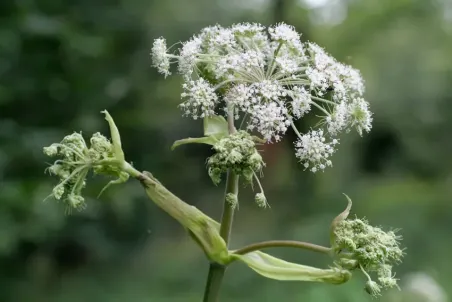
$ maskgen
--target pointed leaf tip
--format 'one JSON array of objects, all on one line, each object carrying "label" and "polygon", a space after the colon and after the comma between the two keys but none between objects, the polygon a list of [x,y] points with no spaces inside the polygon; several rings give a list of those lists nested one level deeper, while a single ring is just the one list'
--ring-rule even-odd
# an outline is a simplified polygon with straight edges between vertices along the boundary
[{"label": "pointed leaf tip", "polygon": [[204,144],[213,145],[218,141],[215,137],[211,136],[207,136],[209,137],[193,138],[187,138],[175,141],[171,147],[171,150],[173,150],[179,146],[181,145],[193,143],[197,143]]},{"label": "pointed leaf tip", "polygon": [[335,244],[335,237],[336,237],[334,233],[337,226],[338,225],[347,218],[351,210],[352,205],[352,201],[349,197],[349,196],[344,193],[342,194],[347,198],[348,202],[346,209],[333,219],[330,229],[330,242],[333,247]]},{"label": "pointed leaf tip", "polygon": [[350,212],[352,205],[352,201],[349,197],[349,196],[344,193],[343,194],[346,198],[348,202],[346,209],[341,213],[346,215],[344,219],[346,219],[348,216]]},{"label": "pointed leaf tip", "polygon": [[108,122],[111,134],[112,145],[113,145],[115,156],[117,160],[124,162],[125,158],[124,153],[122,149],[121,140],[120,136],[119,131],[112,117],[108,112],[107,110],[104,110],[100,112],[104,114],[105,114],[105,118]]}]

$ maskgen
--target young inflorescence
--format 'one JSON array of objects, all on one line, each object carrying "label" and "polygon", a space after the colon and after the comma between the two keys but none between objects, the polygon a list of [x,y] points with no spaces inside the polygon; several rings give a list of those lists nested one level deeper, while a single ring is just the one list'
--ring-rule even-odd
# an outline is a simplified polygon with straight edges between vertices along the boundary
[{"label": "young inflorescence", "polygon": [[[253,179],[256,180],[260,190],[255,196],[255,201],[259,207],[266,207],[268,204],[264,192],[257,175],[260,173],[265,164],[261,156],[257,150],[256,145],[251,135],[245,131],[241,130],[219,140],[213,147],[215,154],[208,158],[207,163],[209,176],[215,184],[220,183],[222,175],[229,171],[239,176],[243,177],[246,183],[253,184]],[[237,204],[237,197],[233,194],[227,197],[227,202],[235,207]]]},{"label": "young inflorescence", "polygon": [[55,143],[43,149],[45,155],[52,157],[61,157],[57,160],[46,170],[51,174],[58,176],[61,180],[53,189],[51,196],[58,200],[62,200],[67,206],[68,212],[72,209],[83,209],[85,206],[85,201],[82,195],[82,190],[85,186],[88,173],[92,169],[95,174],[101,174],[116,177],[125,181],[128,177],[127,173],[121,171],[115,164],[116,161],[112,144],[106,137],[99,133],[95,133],[90,140],[90,147],[88,147],[83,137],[80,133],[74,133],[67,136],[59,143]]},{"label": "young inflorescence", "polygon": [[[256,24],[242,23],[226,28],[215,26],[204,28],[201,32],[182,44],[181,48],[174,54],[168,53],[165,38],[160,38],[155,40],[151,53],[153,64],[165,77],[170,75],[170,64],[178,63],[178,71],[184,78],[181,108],[184,115],[197,119],[214,115],[216,109],[223,108],[227,115],[232,115],[237,119],[242,119],[242,123],[248,131],[256,131],[267,141],[279,141],[291,126],[299,137],[295,143],[296,155],[305,168],[315,172],[332,165],[330,158],[338,142],[337,135],[354,127],[361,134],[371,130],[372,114],[364,97],[364,82],[359,71],[334,59],[319,46],[311,42],[301,43],[300,36],[292,26],[281,23],[269,28]],[[321,119],[318,125],[324,127],[301,135],[294,125],[294,121],[304,116],[309,112],[315,112]]]},{"label": "young inflorescence", "polygon": [[[366,219],[346,219],[338,223],[334,229],[334,250],[343,253],[348,256],[338,263],[349,269],[359,268],[368,279],[365,286],[366,291],[373,296],[380,296],[381,289],[397,287],[397,280],[392,272],[392,265],[400,263],[404,253],[399,244],[401,237],[393,231],[384,232],[381,228],[370,226]],[[376,273],[378,282],[371,280],[370,273]]]},{"label": "young inflorescence", "polygon": [[229,170],[238,175],[243,176],[246,181],[251,183],[255,174],[260,172],[264,165],[263,159],[257,150],[255,143],[250,135],[244,131],[239,131],[219,140],[213,147],[215,154],[210,157],[207,161],[208,170],[211,178],[214,183],[217,184],[221,181],[221,175],[225,173]]}]

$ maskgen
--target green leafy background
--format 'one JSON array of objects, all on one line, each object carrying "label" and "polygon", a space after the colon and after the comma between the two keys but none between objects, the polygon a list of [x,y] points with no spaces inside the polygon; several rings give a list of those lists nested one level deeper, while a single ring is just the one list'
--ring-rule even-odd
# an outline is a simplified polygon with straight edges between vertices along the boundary
[{"label": "green leafy background", "polygon": [[[387,293],[380,301],[439,301],[410,292],[409,275],[421,272],[432,277],[448,295],[452,295],[452,263],[450,259],[452,223],[452,93],[452,4],[446,0],[316,0],[201,0],[183,1],[105,0],[95,1],[9,0],[0,3],[0,302],[134,301],[181,302],[200,301],[208,268],[204,255],[178,225],[148,200],[139,184],[133,181],[108,189],[99,200],[95,198],[106,181],[93,178],[85,192],[90,206],[84,211],[70,216],[64,215],[64,206],[51,200],[43,201],[57,180],[43,174],[49,159],[42,154],[42,147],[59,140],[66,134],[80,130],[88,137],[99,130],[108,135],[108,127],[99,111],[108,109],[120,129],[126,158],[139,168],[148,170],[177,195],[217,219],[220,215],[223,188],[213,186],[206,172],[205,160],[211,153],[209,146],[202,144],[185,145],[170,151],[173,142],[183,137],[202,137],[203,122],[182,118],[177,106],[180,101],[181,80],[177,75],[164,80],[150,65],[149,51],[153,39],[162,36],[167,38],[169,45],[188,38],[203,27],[217,23],[224,25],[245,21],[271,24],[283,20],[297,27],[304,38],[318,43],[339,59],[360,69],[367,82],[367,97],[375,114],[374,130],[362,138],[355,134],[343,136],[332,169],[314,175],[297,164],[293,149],[294,134],[289,132],[282,143],[265,146],[263,153],[267,165],[263,182],[271,209],[260,209],[254,204],[251,188],[243,188],[233,231],[232,248],[263,239],[295,239],[327,245],[329,222],[346,206],[342,191],[354,200],[353,214],[366,217],[374,224],[401,228],[407,255],[397,274],[405,291]],[[311,301],[358,302],[372,299],[363,291],[364,281],[358,274],[348,283],[338,286],[319,283],[277,282],[263,278],[242,264],[236,263],[228,269],[220,301]],[[328,257],[297,250],[273,250],[272,254],[298,263],[326,268],[330,263]],[[425,282],[413,287],[433,295],[435,291]],[[308,118],[298,124],[306,130],[312,122]]]}]

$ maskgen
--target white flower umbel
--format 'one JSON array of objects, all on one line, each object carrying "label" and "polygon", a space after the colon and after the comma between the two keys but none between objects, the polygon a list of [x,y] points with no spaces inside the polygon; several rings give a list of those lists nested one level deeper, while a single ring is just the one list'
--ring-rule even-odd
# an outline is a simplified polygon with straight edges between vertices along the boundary
[{"label": "white flower umbel", "polygon": [[195,119],[213,115],[214,111],[215,104],[218,100],[218,96],[216,95],[214,90],[209,83],[202,78],[195,81],[190,81],[183,84],[183,89],[186,91],[181,94],[182,99],[187,99],[179,105],[184,112],[185,115],[191,116]]},{"label": "white flower umbel", "polygon": [[[303,43],[294,27],[283,23],[267,28],[259,24],[242,23],[226,28],[217,25],[205,28],[201,32],[182,44],[181,48],[173,54],[169,55],[164,38],[156,39],[152,51],[153,66],[166,76],[170,74],[170,63],[177,63],[179,72],[184,78],[181,108],[185,115],[196,119],[214,115],[217,109],[224,109],[225,114],[233,114],[235,119],[242,119],[240,128],[258,132],[268,142],[280,140],[289,127],[293,128],[298,137],[296,153],[301,162],[312,171],[322,170],[332,164],[328,157],[333,153],[336,142],[335,136],[354,127],[360,135],[371,130],[372,114],[364,98],[364,82],[358,70],[339,62],[331,56],[321,47],[312,42]],[[324,127],[325,133],[321,129],[302,135],[295,127],[294,121],[311,112],[322,120],[316,125]],[[326,150],[309,149],[307,154],[308,142],[324,147]],[[332,143],[325,143],[326,139]]]},{"label": "white flower umbel", "polygon": [[167,49],[166,40],[163,38],[159,38],[154,41],[154,42],[151,53],[153,65],[161,73],[166,77],[171,74],[169,70],[170,68],[170,62],[169,57],[167,54]]},{"label": "white flower umbel", "polygon": [[330,142],[327,143],[322,130],[313,130],[308,133],[301,136],[295,144],[296,150],[296,155],[305,168],[309,168],[312,172],[316,172],[320,170],[324,170],[327,166],[331,166],[333,164],[329,158],[335,151],[334,146],[338,144],[338,140],[334,139]]}]

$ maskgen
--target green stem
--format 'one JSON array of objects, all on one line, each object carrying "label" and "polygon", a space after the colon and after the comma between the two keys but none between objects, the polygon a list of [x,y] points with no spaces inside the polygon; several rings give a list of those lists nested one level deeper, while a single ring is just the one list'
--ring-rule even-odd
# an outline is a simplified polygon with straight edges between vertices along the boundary
[{"label": "green stem", "polygon": [[[214,302],[218,301],[218,297],[226,267],[222,265],[215,263],[211,263],[209,268],[209,272],[204,294],[203,302]],[[232,227],[233,218],[234,210],[226,200],[224,202],[221,222],[220,233],[221,237],[225,240],[226,244],[228,244]],[[239,177],[235,174],[230,171],[228,172],[227,181],[225,195],[229,193],[237,195],[238,193],[238,183]]]},{"label": "green stem", "polygon": [[[225,200],[224,202],[223,209],[220,231],[220,235],[225,241],[227,243],[229,242],[233,219],[234,212],[234,208]],[[229,170],[228,174],[225,194],[225,198],[228,193],[231,193],[238,196],[238,186],[239,176]]]},{"label": "green stem", "polygon": [[[223,210],[220,229],[220,236],[224,239],[227,248],[229,242],[233,219],[234,209],[226,200],[227,193],[238,195],[238,188],[239,176],[229,170],[227,176],[226,187],[223,206]],[[224,275],[226,268],[226,266],[215,263],[211,263],[209,267],[209,271],[204,294],[203,302],[214,302],[218,301],[219,294]],[[229,133],[231,134],[236,132],[234,125],[233,107],[228,105],[228,123]]]},{"label": "green stem", "polygon": [[251,244],[235,251],[234,250],[234,254],[243,255],[247,254],[254,251],[261,250],[265,248],[285,247],[305,249],[312,251],[326,254],[330,254],[332,250],[330,248],[310,243],[297,241],[285,240],[274,240],[272,241],[268,241]]}]

